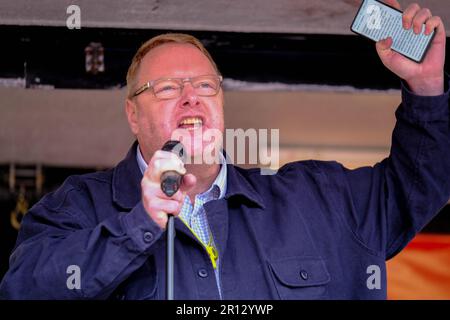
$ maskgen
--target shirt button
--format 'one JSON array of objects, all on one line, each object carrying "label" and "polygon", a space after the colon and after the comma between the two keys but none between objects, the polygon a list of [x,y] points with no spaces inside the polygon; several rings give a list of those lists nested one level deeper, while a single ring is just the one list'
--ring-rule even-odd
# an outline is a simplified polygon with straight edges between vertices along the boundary
[{"label": "shirt button", "polygon": [[307,280],[308,279],[308,275],[307,271],[303,270],[300,271],[300,276],[303,280]]},{"label": "shirt button", "polygon": [[153,239],[153,234],[150,232],[145,232],[144,235],[144,241],[148,243],[152,241]]},{"label": "shirt button", "polygon": [[198,275],[202,278],[206,278],[208,275],[208,273],[206,269],[201,268],[201,269],[198,270]]}]

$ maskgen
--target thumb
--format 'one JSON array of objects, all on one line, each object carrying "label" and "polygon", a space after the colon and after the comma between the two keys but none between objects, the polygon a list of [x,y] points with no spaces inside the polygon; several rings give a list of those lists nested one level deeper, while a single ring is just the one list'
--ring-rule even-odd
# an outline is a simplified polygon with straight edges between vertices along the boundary
[{"label": "thumb", "polygon": [[180,188],[183,193],[187,193],[190,190],[195,186],[197,181],[196,177],[192,174],[187,174],[183,176],[183,178],[182,183]]},{"label": "thumb", "polygon": [[391,49],[391,48],[393,41],[391,37],[389,37],[387,38],[376,42],[376,49],[378,53],[379,56],[383,62],[390,58],[392,56],[393,52]]}]

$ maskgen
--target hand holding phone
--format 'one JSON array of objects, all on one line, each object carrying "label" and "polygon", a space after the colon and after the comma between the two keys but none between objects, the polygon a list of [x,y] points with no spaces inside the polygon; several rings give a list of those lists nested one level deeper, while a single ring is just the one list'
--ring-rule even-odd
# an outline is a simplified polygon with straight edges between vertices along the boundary
[{"label": "hand holding phone", "polygon": [[422,8],[416,3],[410,4],[402,14],[398,0],[384,0],[385,4],[375,0],[364,0],[350,28],[355,32],[376,41],[376,50],[384,66],[406,82],[413,93],[423,96],[435,96],[444,93],[444,71],[446,44],[446,35],[444,23],[439,16],[433,16],[430,10],[426,8]]},{"label": "hand holding phone", "polygon": [[377,0],[364,0],[361,5],[351,27],[352,31],[372,40],[377,41],[391,37],[393,41],[392,46],[393,50],[401,54],[418,63],[422,62],[431,43],[435,34],[434,30],[428,35],[425,34],[425,24],[422,25],[422,29],[419,34],[415,34],[412,27],[407,30],[403,28],[402,17],[402,12]]}]

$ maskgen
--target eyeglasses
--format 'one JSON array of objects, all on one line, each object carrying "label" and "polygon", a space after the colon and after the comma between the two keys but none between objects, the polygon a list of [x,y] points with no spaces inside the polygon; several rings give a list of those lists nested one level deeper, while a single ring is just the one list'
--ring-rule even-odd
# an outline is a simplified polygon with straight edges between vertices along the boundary
[{"label": "eyeglasses", "polygon": [[193,87],[197,95],[202,96],[213,96],[217,95],[220,89],[223,77],[218,75],[204,75],[190,78],[164,78],[151,81],[148,82],[135,91],[132,97],[135,97],[147,90],[151,88],[155,97],[162,100],[178,98],[180,96],[186,82],[189,82]]}]

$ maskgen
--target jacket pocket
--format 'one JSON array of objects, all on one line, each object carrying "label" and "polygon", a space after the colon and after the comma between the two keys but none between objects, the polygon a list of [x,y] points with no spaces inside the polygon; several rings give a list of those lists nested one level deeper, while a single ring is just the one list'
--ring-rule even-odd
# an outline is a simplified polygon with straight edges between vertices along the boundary
[{"label": "jacket pocket", "polygon": [[273,260],[269,261],[269,266],[275,287],[280,299],[286,300],[301,299],[321,299],[326,298],[326,284],[330,282],[330,276],[323,260],[319,257],[304,257],[291,257]]}]

